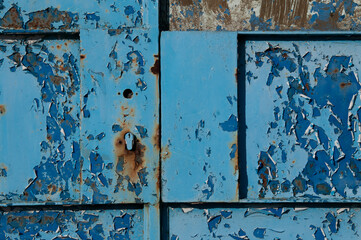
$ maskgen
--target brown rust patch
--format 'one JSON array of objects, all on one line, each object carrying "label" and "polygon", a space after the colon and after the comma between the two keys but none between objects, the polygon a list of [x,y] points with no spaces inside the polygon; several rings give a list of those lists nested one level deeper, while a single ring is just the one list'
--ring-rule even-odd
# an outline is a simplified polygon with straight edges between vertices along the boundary
[{"label": "brown rust patch", "polygon": [[155,149],[159,151],[160,149],[160,131],[159,124],[156,124],[155,128],[154,129],[154,133],[152,139],[152,143]]},{"label": "brown rust patch", "polygon": [[275,27],[279,27],[281,29],[288,29],[293,27],[302,28],[307,26],[308,22],[308,15],[307,17],[308,10],[309,0],[262,0],[260,12],[260,19],[264,22],[271,19]]},{"label": "brown rust patch", "polygon": [[159,195],[161,187],[161,170],[159,164],[158,167],[156,169],[155,173],[156,185],[156,189],[157,195]]},{"label": "brown rust patch", "polygon": [[161,153],[161,157],[162,161],[164,161],[170,158],[171,157],[171,153],[169,149],[169,146],[168,145],[164,147],[162,147]]},{"label": "brown rust patch", "polygon": [[83,61],[86,57],[86,55],[82,54],[80,56],[81,61],[82,59]]},{"label": "brown rust patch", "polygon": [[341,83],[340,84],[340,88],[344,88],[350,86],[351,86],[351,82],[343,82]]},{"label": "brown rust patch", "polygon": [[205,3],[206,11],[209,12],[217,13],[222,16],[223,19],[224,17],[224,21],[225,25],[229,25],[231,22],[231,18],[230,13],[228,14],[224,12],[227,10],[230,12],[230,11],[227,0],[206,0]]},{"label": "brown rust patch", "polygon": [[144,157],[146,150],[146,146],[141,143],[139,139],[135,138],[135,145],[132,151],[126,149],[125,136],[126,133],[130,132],[129,128],[125,127],[121,132],[119,132],[114,141],[114,151],[116,159],[116,170],[117,174],[123,176],[123,177],[128,176],[130,182],[135,183],[139,181],[138,172],[145,167],[145,161]]},{"label": "brown rust patch", "polygon": [[5,105],[0,105],[0,115],[4,115],[6,113],[6,109]]},{"label": "brown rust patch", "polygon": [[1,20],[1,26],[2,28],[11,29],[22,29],[23,27],[23,22],[21,14],[17,6],[13,6],[6,12],[4,16]]},{"label": "brown rust patch", "polygon": [[67,29],[71,28],[71,24],[73,23],[73,20],[69,13],[65,11],[60,11],[56,8],[47,8],[47,9],[39,11],[33,12],[30,14],[31,19],[26,23],[26,28],[29,29],[53,29],[53,23],[63,22],[63,26],[60,28],[63,29]]},{"label": "brown rust patch", "polygon": [[185,7],[193,5],[193,0],[178,0],[177,3],[181,6]]},{"label": "brown rust patch", "polygon": [[52,83],[56,85],[60,85],[60,84],[65,82],[65,79],[62,77],[54,75],[55,76],[50,76],[50,79]]},{"label": "brown rust patch", "polygon": [[154,64],[150,69],[150,70],[154,75],[158,76],[160,71],[159,55],[154,55]]}]

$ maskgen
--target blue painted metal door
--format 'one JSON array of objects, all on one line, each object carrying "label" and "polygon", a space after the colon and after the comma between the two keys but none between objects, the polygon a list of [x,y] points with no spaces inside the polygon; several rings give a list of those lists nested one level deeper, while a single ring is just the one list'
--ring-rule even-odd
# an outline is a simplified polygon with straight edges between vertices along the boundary
[{"label": "blue painted metal door", "polygon": [[[129,1],[125,2],[103,1],[51,1],[34,0],[26,2],[1,1],[0,78],[0,204],[5,207],[1,213],[0,239],[159,239],[159,149],[158,38],[158,3],[154,1]],[[18,209],[11,206],[23,206]]]},{"label": "blue painted metal door", "polygon": [[162,101],[161,111],[162,145],[162,200],[168,203],[169,239],[324,239],[357,238],[357,220],[360,216],[360,208],[350,204],[359,201],[360,99],[359,71],[361,67],[358,49],[360,45],[359,36],[354,38],[332,33],[317,34],[306,36],[302,34],[254,34],[230,32],[164,32],[161,37]]},{"label": "blue painted metal door", "polygon": [[[0,239],[298,239],[357,239],[360,219],[360,126],[361,84],[359,80],[361,35],[356,32],[360,27],[360,1],[331,0],[327,1],[284,0],[220,1],[161,0],[137,0],[121,1],[99,0],[30,0],[26,2],[0,0]],[[173,31],[160,33],[159,19]],[[166,14],[159,17],[160,10],[165,8]],[[199,30],[179,32],[173,30]]]}]

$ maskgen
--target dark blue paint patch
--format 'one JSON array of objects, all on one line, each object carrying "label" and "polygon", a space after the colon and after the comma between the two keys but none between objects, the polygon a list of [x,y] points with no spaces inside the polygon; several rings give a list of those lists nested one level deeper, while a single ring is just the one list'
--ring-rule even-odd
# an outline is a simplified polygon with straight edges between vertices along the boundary
[{"label": "dark blue paint patch", "polygon": [[100,141],[105,137],[105,133],[103,132],[101,133],[99,133],[95,138]]},{"label": "dark blue paint patch", "polygon": [[121,132],[122,131],[122,127],[121,126],[117,124],[113,124],[112,126],[112,130],[114,133]]},{"label": "dark blue paint patch", "polygon": [[207,219],[208,224],[208,228],[210,232],[213,232],[213,230],[218,228],[218,226],[220,223],[222,218],[221,215],[216,215],[218,216],[213,216],[209,217],[208,221]]},{"label": "dark blue paint patch", "polygon": [[256,228],[253,233],[253,234],[256,238],[263,239],[265,237],[266,229],[264,228]]},{"label": "dark blue paint patch", "polygon": [[124,10],[125,15],[129,16],[130,15],[134,14],[135,12],[134,7],[129,5],[130,6],[126,6]]},{"label": "dark blue paint patch", "polygon": [[206,188],[202,190],[202,192],[205,196],[207,200],[213,195],[214,191],[214,185],[215,177],[210,175],[209,177],[208,175],[208,178],[206,182]]},{"label": "dark blue paint patch", "polygon": [[142,91],[145,91],[147,88],[147,84],[144,80],[139,78],[137,81],[136,86],[138,88]]},{"label": "dark blue paint patch", "polygon": [[147,133],[148,131],[145,127],[141,126],[134,126],[137,128],[139,135],[140,133],[141,138],[145,138],[148,137],[148,133]]},{"label": "dark blue paint patch", "polygon": [[93,151],[92,151],[89,156],[90,164],[90,171],[95,174],[98,173],[102,172],[102,171],[104,167],[104,162],[101,156],[97,153]]},{"label": "dark blue paint patch", "polygon": [[227,121],[223,122],[224,123],[219,123],[219,125],[222,129],[223,131],[232,132],[237,131],[238,129],[238,120],[236,116],[232,114]]}]

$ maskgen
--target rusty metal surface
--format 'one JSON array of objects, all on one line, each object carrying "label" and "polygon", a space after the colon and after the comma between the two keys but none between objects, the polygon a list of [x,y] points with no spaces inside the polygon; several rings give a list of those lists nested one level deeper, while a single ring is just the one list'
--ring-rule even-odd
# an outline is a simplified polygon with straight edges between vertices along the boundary
[{"label": "rusty metal surface", "polygon": [[237,135],[238,127],[237,104],[237,33],[203,33],[167,32],[162,34],[161,41],[162,48],[161,57],[162,80],[161,84],[162,94],[162,145],[162,200],[168,202],[201,202],[238,201],[238,154]]},{"label": "rusty metal surface", "polygon": [[32,0],[20,2],[11,0],[0,0],[0,31],[17,31],[21,30],[30,31],[73,31],[81,29],[92,29],[96,28],[109,29],[121,29],[125,27],[157,27],[157,1],[144,1],[132,0],[124,2],[117,2],[106,0],[91,0],[86,2],[79,0]]},{"label": "rusty metal surface", "polygon": [[92,239],[96,240],[105,239],[145,239],[144,232],[144,209],[128,210],[81,210],[77,211],[69,210],[53,210],[41,211],[43,210],[27,211],[0,212],[0,220],[1,224],[0,231],[0,238],[6,240],[31,239],[47,239],[60,240]]},{"label": "rusty metal surface", "polygon": [[239,31],[281,31],[286,30],[297,31],[302,30],[319,31],[344,30],[359,31],[361,26],[361,2],[358,0],[328,0],[324,1],[312,0],[246,0],[244,1],[234,0],[169,0],[169,28],[171,31],[184,30]]},{"label": "rusty metal surface", "polygon": [[[1,73],[0,82],[0,203],[5,205],[10,204],[36,204],[53,203],[60,204],[157,202],[159,194],[159,128],[158,114],[159,108],[158,79],[159,75],[158,50],[158,10],[156,1],[131,1],[119,3],[108,1],[88,1],[86,5],[81,1],[47,1],[35,0],[22,3],[11,1],[0,1],[0,30],[24,35],[1,35],[0,54]],[[125,138],[126,132],[134,136],[134,143],[131,148],[126,149]],[[39,35],[39,32],[59,32],[52,35]]]},{"label": "rusty metal surface", "polygon": [[3,110],[0,119],[0,158],[1,174],[0,195],[1,203],[36,202],[53,201],[58,202],[72,200],[78,201],[80,197],[81,167],[83,161],[80,155],[80,111],[79,40],[26,40],[10,39],[0,41],[1,55],[0,101]]},{"label": "rusty metal surface", "polygon": [[170,220],[169,239],[173,240],[190,239],[234,239],[238,240],[257,239],[295,239],[299,240],[304,239],[310,240],[341,239],[360,239],[359,232],[359,226],[361,219],[361,213],[359,208],[309,208],[305,207],[285,208],[281,207],[249,208],[169,208]]},{"label": "rusty metal surface", "polygon": [[[83,185],[82,198],[84,202],[100,203],[117,202],[156,202],[158,198],[159,152],[158,110],[159,112],[157,38],[154,33],[142,30],[125,30],[120,32],[108,30],[87,30],[81,32],[82,82],[81,90],[82,94],[82,125],[81,129],[82,143],[82,155],[86,160],[83,166]],[[131,133],[135,138],[133,149],[127,150],[125,139],[125,133]]]},{"label": "rusty metal surface", "polygon": [[360,93],[359,71],[361,67],[359,53],[360,46],[358,41],[268,41],[247,41],[246,46],[246,113],[247,135],[247,159],[249,182],[249,199],[292,199],[296,201],[350,199],[360,199],[359,187],[361,183],[360,170]]}]

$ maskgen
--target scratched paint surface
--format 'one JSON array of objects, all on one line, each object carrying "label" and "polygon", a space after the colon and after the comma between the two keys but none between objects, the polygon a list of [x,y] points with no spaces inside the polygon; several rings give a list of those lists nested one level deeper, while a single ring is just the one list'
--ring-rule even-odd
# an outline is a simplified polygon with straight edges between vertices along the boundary
[{"label": "scratched paint surface", "polygon": [[0,212],[0,219],[1,224],[0,231],[0,238],[6,240],[31,239],[51,239],[58,240],[65,239],[69,240],[84,239],[92,239],[96,240],[105,239],[144,239],[143,232],[144,225],[143,214],[143,210],[98,210],[76,211],[67,210],[63,211],[48,210],[46,211],[30,211],[8,212]]},{"label": "scratched paint surface", "polygon": [[245,239],[295,239],[299,240],[304,239],[313,239],[317,240],[334,239],[359,239],[359,226],[361,219],[361,213],[359,208],[284,208],[281,207],[277,208],[214,208],[210,209],[188,208],[169,208],[170,222],[169,239],[173,240],[194,239],[234,239],[238,240]]},{"label": "scratched paint surface", "polygon": [[[84,202],[100,203],[119,202],[154,202],[158,199],[159,153],[158,108],[159,101],[158,86],[158,73],[157,38],[155,32],[127,29],[123,31],[103,30],[85,30],[81,32],[82,80],[82,125],[81,134],[83,139],[82,146],[82,155],[86,160],[83,166],[83,185],[82,198]],[[133,150],[126,150],[125,134],[129,132],[136,137]]]},{"label": "scratched paint surface", "polygon": [[354,199],[360,197],[359,187],[361,183],[360,170],[360,106],[361,96],[360,92],[359,71],[361,64],[359,54],[360,46],[358,42],[343,41],[324,42],[320,41],[306,42],[278,42],[248,41],[246,45],[246,109],[247,139],[247,159],[249,182],[249,198],[271,198],[276,199],[285,198],[301,200],[314,199]]},{"label": "scratched paint surface", "polygon": [[0,137],[1,141],[0,148],[1,155],[0,160],[0,198],[2,203],[13,203],[25,201],[33,202],[78,200],[80,195],[80,169],[82,162],[79,149],[80,103],[79,91],[80,87],[79,70],[79,40],[1,40],[0,45],[1,50],[0,55],[1,68],[0,87],[0,103],[5,109],[0,116]]},{"label": "scratched paint surface", "polygon": [[221,31],[225,30],[232,31],[258,31],[301,30],[327,31],[334,30],[344,30],[359,31],[361,26],[361,1],[357,0],[327,0],[323,1],[313,0],[244,0],[246,1],[233,0],[169,0],[169,24],[170,30],[204,30]]},{"label": "scratched paint surface", "polygon": [[39,30],[52,31],[65,31],[83,29],[87,29],[102,28],[106,29],[110,28],[114,29],[128,27],[157,26],[156,22],[154,18],[157,18],[157,1],[151,1],[132,0],[126,1],[92,0],[86,2],[79,0],[32,0],[19,2],[11,0],[0,0],[0,29],[4,31],[24,30],[29,31]]},{"label": "scratched paint surface", "polygon": [[238,173],[237,132],[238,128],[237,109],[237,84],[236,80],[237,56],[237,41],[236,33],[191,33],[167,32],[162,34],[161,42],[162,46],[162,103],[162,164],[162,190],[163,200],[176,202],[191,201],[236,201],[238,197]]}]

